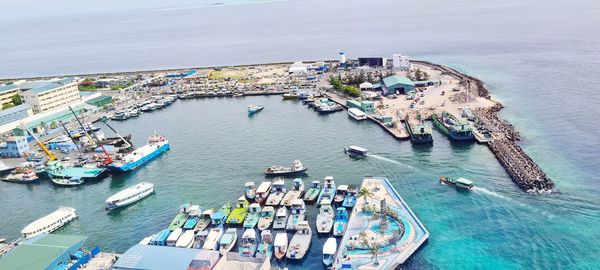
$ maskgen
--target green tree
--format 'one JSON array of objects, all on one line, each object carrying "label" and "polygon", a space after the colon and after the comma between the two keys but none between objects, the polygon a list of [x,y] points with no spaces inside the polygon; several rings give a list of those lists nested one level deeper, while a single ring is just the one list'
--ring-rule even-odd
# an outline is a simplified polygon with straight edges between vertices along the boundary
[{"label": "green tree", "polygon": [[22,104],[22,100],[19,94],[15,94],[11,97],[13,105],[18,106],[16,105],[20,105]]},{"label": "green tree", "polygon": [[56,129],[58,126],[57,122],[56,121],[52,121],[50,125],[51,130],[52,129]]},{"label": "green tree", "polygon": [[369,247],[370,247],[370,252],[372,256],[372,259],[374,259],[374,265],[377,266],[379,265],[378,259],[378,255],[380,250],[380,245],[377,243],[376,242],[372,242]]},{"label": "green tree", "polygon": [[375,194],[368,189],[369,188],[363,187],[359,190],[358,195],[358,197],[363,197],[363,207],[368,203],[367,200]]}]

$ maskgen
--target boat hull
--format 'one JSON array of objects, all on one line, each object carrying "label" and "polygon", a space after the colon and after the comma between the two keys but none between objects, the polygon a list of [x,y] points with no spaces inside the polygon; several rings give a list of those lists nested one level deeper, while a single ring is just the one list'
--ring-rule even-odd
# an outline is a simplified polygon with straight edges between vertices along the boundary
[{"label": "boat hull", "polygon": [[432,143],[433,141],[433,139],[432,134],[428,134],[420,135],[414,134],[412,130],[412,126],[407,122],[409,121],[405,121],[405,127],[408,132],[409,133],[411,142],[417,144],[425,144]]},{"label": "boat hull", "polygon": [[169,144],[164,144],[154,151],[150,153],[142,158],[134,162],[124,164],[120,166],[119,166],[112,164],[107,166],[107,168],[113,172],[117,173],[121,173],[130,171],[134,170],[142,165],[159,156],[170,149],[170,148]]},{"label": "boat hull", "polygon": [[467,142],[474,141],[475,137],[473,133],[471,131],[470,135],[465,136],[461,136],[450,130],[438,117],[434,112],[433,117],[432,115],[434,126],[451,140],[454,141]]},{"label": "boat hull", "polygon": [[304,169],[296,171],[277,172],[269,172],[265,171],[265,175],[268,176],[291,176],[304,174],[308,169],[309,168],[304,168]]}]

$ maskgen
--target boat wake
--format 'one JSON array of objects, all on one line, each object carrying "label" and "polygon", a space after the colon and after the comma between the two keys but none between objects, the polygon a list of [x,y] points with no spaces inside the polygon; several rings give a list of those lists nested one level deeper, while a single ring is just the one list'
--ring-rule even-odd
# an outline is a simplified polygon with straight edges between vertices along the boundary
[{"label": "boat wake", "polygon": [[414,167],[410,165],[404,164],[396,160],[374,154],[368,154],[367,156],[371,158],[372,158],[383,161],[398,165],[411,169],[414,169]]},{"label": "boat wake", "polygon": [[472,190],[473,191],[477,193],[488,195],[493,197],[498,198],[511,203],[515,204],[519,206],[541,214],[549,218],[554,218],[553,214],[546,211],[541,211],[541,210],[530,205],[528,205],[522,202],[520,202],[514,199],[488,189],[480,187],[473,187]]}]

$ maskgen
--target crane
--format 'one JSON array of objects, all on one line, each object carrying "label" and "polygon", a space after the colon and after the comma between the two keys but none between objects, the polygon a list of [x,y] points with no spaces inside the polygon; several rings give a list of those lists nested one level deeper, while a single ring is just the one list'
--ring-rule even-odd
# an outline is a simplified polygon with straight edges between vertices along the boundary
[{"label": "crane", "polygon": [[29,128],[22,123],[21,124],[21,125],[36,141],[38,145],[44,152],[47,156],[47,161],[53,161],[57,159],[57,156],[48,149],[35,135]]},{"label": "crane", "polygon": [[103,161],[103,165],[107,165],[113,163],[113,160],[100,142],[97,137],[93,131],[91,133],[93,136],[97,141],[92,140],[90,136],[80,120],[79,119],[71,107],[69,105],[69,109],[72,113],[86,135],[90,141],[93,145],[93,146],[98,145],[100,146],[104,153],[106,157]]}]

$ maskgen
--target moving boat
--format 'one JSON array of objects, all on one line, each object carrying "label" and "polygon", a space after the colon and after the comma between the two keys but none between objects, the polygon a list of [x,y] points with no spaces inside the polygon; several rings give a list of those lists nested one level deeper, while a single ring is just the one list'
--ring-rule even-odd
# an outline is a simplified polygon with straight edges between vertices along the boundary
[{"label": "moving boat", "polygon": [[405,128],[409,134],[412,143],[421,144],[429,143],[433,142],[432,133],[432,129],[424,124],[423,122],[413,123],[412,124],[407,114],[404,122]]},{"label": "moving boat", "polygon": [[285,176],[303,174],[309,168],[305,168],[302,163],[298,160],[293,161],[293,162],[291,167],[273,166],[270,167],[265,170],[265,174],[268,176]]},{"label": "moving boat", "polygon": [[342,236],[344,233],[347,225],[348,219],[348,213],[345,207],[338,207],[336,210],[336,217],[334,225],[334,230],[333,232],[334,236]]},{"label": "moving boat", "polygon": [[367,157],[368,153],[368,150],[365,148],[357,146],[351,145],[345,148],[344,149],[345,153],[352,157],[358,158],[362,158]]},{"label": "moving boat", "polygon": [[303,258],[307,252],[307,251],[310,246],[312,238],[312,231],[307,221],[302,221],[297,225],[297,230],[290,242],[286,255],[287,259],[292,259],[299,260]]},{"label": "moving boat", "polygon": [[288,238],[287,233],[283,232],[281,233],[277,233],[275,237],[274,246],[274,250],[275,256],[276,258],[281,260],[282,258],[286,256],[288,245]]},{"label": "moving boat", "polygon": [[279,205],[285,194],[287,190],[285,184],[285,182],[283,178],[278,178],[273,181],[273,182],[270,194],[267,199],[265,204],[269,206],[275,206]]},{"label": "moving boat", "polygon": [[254,182],[250,181],[251,182],[246,182],[244,187],[245,195],[248,200],[254,200],[256,196],[256,186]]},{"label": "moving boat", "polygon": [[328,267],[331,266],[334,260],[334,256],[337,250],[337,242],[336,238],[332,237],[331,237],[326,240],[326,241],[323,247],[323,259],[322,259],[324,266]]},{"label": "moving boat", "polygon": [[254,257],[255,254],[259,243],[259,239],[257,237],[255,229],[251,228],[245,230],[242,236],[239,247],[239,255],[243,257]]},{"label": "moving boat", "polygon": [[317,215],[316,222],[317,232],[321,234],[326,234],[330,233],[333,226],[334,220],[334,211],[331,205],[329,204],[321,205],[321,206],[319,210],[319,214]]},{"label": "moving boat", "polygon": [[262,204],[267,198],[271,190],[271,185],[272,185],[271,181],[263,181],[256,190],[256,192],[255,201],[260,204]]},{"label": "moving boat", "polygon": [[293,182],[293,186],[292,190],[288,191],[283,198],[281,202],[281,205],[286,206],[291,206],[292,202],[297,199],[301,197],[304,192],[304,182],[299,178],[295,178]]},{"label": "moving boat", "polygon": [[215,225],[219,225],[224,224],[232,210],[231,203],[227,202],[215,213],[211,215],[211,224]]},{"label": "moving boat", "polygon": [[322,199],[325,197],[330,199],[333,200],[336,190],[336,185],[334,181],[332,176],[327,176],[323,185],[323,187],[319,195],[317,202],[319,204],[321,204]]},{"label": "moving boat", "polygon": [[218,226],[210,229],[206,240],[203,246],[202,245],[202,249],[209,250],[218,250],[219,246],[219,242],[222,237],[224,233],[224,229],[222,224]]},{"label": "moving boat", "polygon": [[445,111],[443,111],[439,117],[435,112],[432,116],[434,125],[443,133],[448,136],[450,140],[459,141],[472,141],[475,139],[471,125],[466,121],[460,120],[451,114]]},{"label": "moving boat", "polygon": [[31,223],[21,230],[21,234],[24,239],[26,239],[45,233],[50,233],[58,229],[69,222],[77,217],[75,208],[62,206],[55,211]]},{"label": "moving boat", "polygon": [[175,246],[175,243],[176,245],[178,239],[180,238],[183,233],[183,229],[181,228],[176,228],[176,229],[172,231],[172,232],[168,237],[166,241],[167,246]]},{"label": "moving boat", "polygon": [[12,182],[19,183],[31,183],[38,182],[39,178],[36,174],[35,170],[33,168],[29,167],[21,167],[19,166],[6,176],[2,178],[2,181]]},{"label": "moving boat", "polygon": [[347,185],[339,185],[336,190],[336,193],[334,197],[334,203],[337,205],[341,205],[347,193],[348,187]]},{"label": "moving boat", "polygon": [[263,230],[260,235],[261,241],[260,239],[260,243],[258,246],[255,257],[258,258],[266,258],[270,259],[273,253],[273,240],[272,235],[270,230]]},{"label": "moving boat", "polygon": [[196,224],[193,230],[197,232],[205,230],[210,224],[211,224],[213,216],[214,216],[213,209],[207,209],[201,213]]},{"label": "moving boat", "polygon": [[264,109],[264,106],[262,105],[249,105],[248,108],[248,114],[251,115],[255,113],[259,112]]},{"label": "moving boat", "polygon": [[440,181],[442,184],[451,185],[455,186],[455,187],[467,190],[469,190],[473,188],[473,182],[467,179],[461,177],[456,179],[443,176],[440,176]]},{"label": "moving boat", "polygon": [[349,108],[348,111],[348,115],[354,119],[358,121],[364,120],[367,119],[367,115],[361,110],[357,108]]},{"label": "moving boat", "polygon": [[229,228],[221,238],[219,242],[219,250],[222,255],[232,250],[235,245],[237,241],[237,229],[235,228]]},{"label": "moving boat", "polygon": [[274,230],[279,229],[285,229],[287,220],[288,218],[288,212],[286,207],[282,206],[277,210],[273,224],[273,228]]},{"label": "moving boat", "polygon": [[187,230],[180,236],[175,245],[175,247],[186,248],[190,248],[194,244],[195,236],[195,232],[192,230]]},{"label": "moving boat", "polygon": [[304,196],[304,200],[308,202],[314,202],[318,197],[321,191],[321,184],[319,180],[314,180],[313,182],[312,180],[310,187]]},{"label": "moving boat", "polygon": [[355,206],[356,202],[356,195],[358,191],[356,185],[349,185],[343,203],[342,201],[342,206],[346,208],[351,209]]},{"label": "moving boat", "polygon": [[138,201],[150,195],[154,192],[154,184],[145,182],[140,183],[125,189],[109,197],[106,201],[106,210],[111,210],[120,207],[128,205]]},{"label": "moving boat", "polygon": [[275,211],[274,207],[270,206],[266,206],[261,210],[260,214],[260,218],[258,222],[258,229],[262,231],[266,230],[270,227],[273,222],[275,215]]},{"label": "moving boat", "polygon": [[290,216],[287,222],[286,229],[287,230],[296,230],[298,227],[299,223],[305,220],[306,208],[303,200],[301,199],[297,199],[293,201],[290,212]]},{"label": "moving boat", "polygon": [[249,206],[249,210],[248,212],[245,220],[243,224],[244,229],[245,228],[252,228],[252,229],[256,226],[258,222],[260,217],[261,207],[258,203],[253,203]]},{"label": "moving boat", "polygon": [[108,169],[114,172],[127,172],[135,169],[165,152],[170,148],[168,141],[166,137],[153,134],[155,135],[148,137],[147,144],[122,157],[120,161],[115,161],[107,166]]},{"label": "moving boat", "polygon": [[249,203],[245,198],[244,196],[243,196],[238,199],[236,206],[231,212],[228,217],[226,221],[226,224],[233,224],[231,225],[239,224],[243,224],[245,218],[248,211]]},{"label": "moving boat", "polygon": [[173,231],[178,228],[180,228],[184,225],[188,218],[189,214],[188,215],[188,210],[191,205],[189,204],[185,204],[181,206],[179,211],[170,224],[168,228],[169,230]]}]

